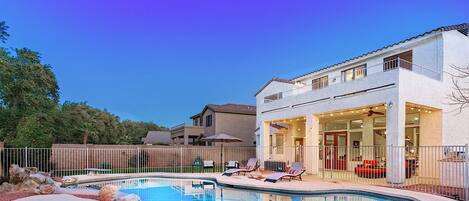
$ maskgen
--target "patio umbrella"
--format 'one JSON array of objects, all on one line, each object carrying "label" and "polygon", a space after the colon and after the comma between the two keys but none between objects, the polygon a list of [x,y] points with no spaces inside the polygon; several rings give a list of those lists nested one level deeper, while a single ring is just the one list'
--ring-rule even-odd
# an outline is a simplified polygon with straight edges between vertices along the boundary
[{"label": "patio umbrella", "polygon": [[[202,138],[202,141],[213,142],[221,142],[221,156],[220,161],[224,160],[223,159],[223,143],[240,142],[242,142],[242,140],[233,136],[224,133],[221,133],[217,134],[209,135],[208,137]],[[224,168],[224,163],[223,166]]]}]

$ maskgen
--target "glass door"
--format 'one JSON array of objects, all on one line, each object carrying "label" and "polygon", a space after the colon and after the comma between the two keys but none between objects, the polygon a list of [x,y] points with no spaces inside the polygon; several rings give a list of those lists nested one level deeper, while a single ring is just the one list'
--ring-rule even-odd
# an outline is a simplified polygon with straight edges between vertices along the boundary
[{"label": "glass door", "polygon": [[342,170],[346,170],[347,160],[347,133],[348,132],[345,131],[341,132],[327,132],[323,135],[325,135],[324,142],[326,154],[324,162],[325,162],[325,168],[328,169]]}]

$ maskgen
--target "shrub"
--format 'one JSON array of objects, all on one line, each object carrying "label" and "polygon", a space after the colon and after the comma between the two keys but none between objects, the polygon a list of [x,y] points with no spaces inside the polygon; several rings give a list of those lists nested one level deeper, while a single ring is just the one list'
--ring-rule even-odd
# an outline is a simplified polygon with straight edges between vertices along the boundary
[{"label": "shrub", "polygon": [[147,152],[145,151],[140,151],[140,154],[136,154],[131,157],[128,162],[129,167],[133,167],[134,168],[139,167],[143,167],[147,165],[149,160],[149,156]]},{"label": "shrub", "polygon": [[112,169],[112,164],[109,162],[102,162],[100,163],[99,163],[98,167],[101,169]]}]

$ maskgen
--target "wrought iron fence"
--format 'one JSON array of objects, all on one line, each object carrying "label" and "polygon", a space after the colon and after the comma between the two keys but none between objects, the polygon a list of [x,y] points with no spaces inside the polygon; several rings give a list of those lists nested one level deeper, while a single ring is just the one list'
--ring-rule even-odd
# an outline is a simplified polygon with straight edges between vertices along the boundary
[{"label": "wrought iron fence", "polygon": [[288,167],[292,162],[303,162],[308,172],[314,174],[318,179],[347,182],[359,183],[397,188],[440,195],[456,199],[465,200],[469,200],[469,146],[421,146],[417,147],[411,146],[355,146],[298,146],[292,147],[286,146],[268,147],[264,148],[266,154],[264,161],[273,162],[273,161],[282,162]]},{"label": "wrought iron fence", "polygon": [[[310,177],[323,180],[349,182],[390,187],[436,194],[462,200],[469,200],[469,146],[421,146],[417,147],[403,146],[352,146],[288,146],[266,147],[234,147],[225,146],[222,151],[219,147],[178,146],[109,148],[8,148],[0,149],[2,175],[6,175],[10,164],[17,164],[23,167],[35,167],[56,176],[82,175],[91,173],[100,174],[163,172],[183,173],[196,172],[222,172],[225,168],[225,164],[229,161],[238,161],[243,167],[249,158],[256,157],[257,150],[261,168],[267,171],[286,171],[293,162],[302,162]],[[213,167],[203,167],[204,161],[213,161]]]},{"label": "wrought iron fence", "polygon": [[[2,149],[0,157],[1,163],[2,175],[7,175],[10,164],[17,164],[22,167],[37,167],[40,171],[49,172],[53,175],[60,176],[95,174],[139,173],[152,172],[220,172],[225,168],[225,164],[229,161],[237,161],[242,164],[247,162],[249,158],[256,157],[255,147],[233,147],[225,146],[222,151],[219,147],[181,147],[164,146],[148,148],[143,147],[133,148],[6,148]],[[203,167],[204,160],[213,162],[213,167]]]}]

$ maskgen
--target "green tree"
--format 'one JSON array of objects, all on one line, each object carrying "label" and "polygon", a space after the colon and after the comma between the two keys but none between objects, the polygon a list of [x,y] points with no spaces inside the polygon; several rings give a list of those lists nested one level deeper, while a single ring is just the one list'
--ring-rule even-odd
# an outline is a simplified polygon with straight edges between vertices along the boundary
[{"label": "green tree", "polygon": [[[48,135],[55,129],[51,128],[45,128],[45,126],[54,126],[54,124],[46,124],[42,125],[41,130],[36,131],[30,128],[35,128],[34,122],[39,122],[43,123],[44,119],[52,120],[56,114],[59,96],[59,88],[55,77],[49,65],[42,64],[38,53],[25,48],[21,49],[16,49],[13,55],[5,49],[0,48],[0,140],[4,140],[8,143],[15,145],[22,146],[26,143],[31,142],[34,146],[34,139],[26,139],[27,136],[34,137],[33,132],[40,136],[42,131],[47,130]],[[22,138],[26,142],[18,144],[18,140],[12,141],[16,138],[20,130]],[[46,115],[51,115],[50,117],[38,119],[39,116],[43,117]],[[35,117],[30,116],[35,115]]]},{"label": "green tree", "polygon": [[[141,144],[141,138],[145,136],[148,131],[165,129],[153,123],[144,122],[120,121],[119,117],[105,110],[94,108],[85,103],[66,102],[59,106],[59,87],[55,76],[50,65],[43,64],[39,53],[26,48],[16,49],[12,52],[0,47],[0,141],[4,141],[9,145],[19,147],[46,147],[53,143],[79,143],[110,144]],[[5,22],[0,21],[0,42],[4,43],[9,36]]]},{"label": "green tree", "polygon": [[50,147],[51,143],[51,136],[54,131],[53,121],[49,115],[45,114],[34,114],[36,115],[31,115],[24,118],[19,123],[17,129],[17,133],[14,139],[11,139],[11,143],[16,147],[34,147],[41,148]]},{"label": "green tree", "polygon": [[7,31],[9,27],[6,25],[5,21],[0,21],[0,42],[5,43],[7,39],[9,36],[8,32]]}]

